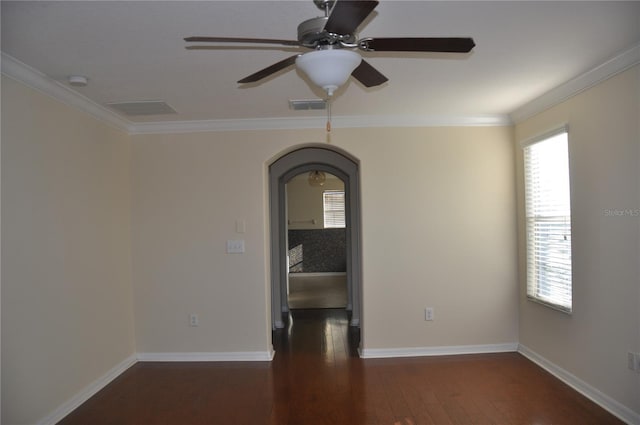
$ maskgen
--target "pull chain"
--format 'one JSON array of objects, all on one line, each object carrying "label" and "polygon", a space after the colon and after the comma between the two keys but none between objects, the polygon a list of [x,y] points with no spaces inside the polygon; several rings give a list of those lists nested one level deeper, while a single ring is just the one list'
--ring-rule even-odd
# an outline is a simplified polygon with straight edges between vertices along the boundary
[{"label": "pull chain", "polygon": [[331,127],[331,117],[332,119],[331,110],[331,103],[330,98],[327,98],[325,102],[326,102],[327,110],[327,121],[326,125],[327,139],[327,143],[331,143],[330,137]]}]

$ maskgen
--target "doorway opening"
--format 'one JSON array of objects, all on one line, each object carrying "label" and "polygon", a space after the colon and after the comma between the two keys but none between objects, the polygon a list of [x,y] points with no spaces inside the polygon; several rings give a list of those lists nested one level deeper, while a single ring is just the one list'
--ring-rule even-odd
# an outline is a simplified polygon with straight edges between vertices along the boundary
[{"label": "doorway opening", "polygon": [[[361,281],[360,202],[359,162],[352,156],[340,149],[330,145],[309,145],[286,153],[272,163],[269,169],[269,195],[271,246],[271,308],[272,330],[284,328],[291,309],[290,303],[289,268],[296,259],[291,260],[289,242],[288,228],[297,220],[313,220],[313,217],[288,217],[287,185],[298,176],[304,176],[308,179],[310,173],[318,172],[333,176],[343,184],[344,214],[344,278],[346,282],[346,309],[349,313],[349,326],[359,328],[361,324]],[[324,223],[324,217],[316,219],[316,224]]]},{"label": "doorway opening", "polygon": [[344,181],[332,174],[315,170],[308,173],[302,173],[292,178],[286,185],[287,215],[287,260],[288,272],[287,297],[289,309],[312,309],[327,308],[348,309],[348,291],[346,267],[346,211]]}]

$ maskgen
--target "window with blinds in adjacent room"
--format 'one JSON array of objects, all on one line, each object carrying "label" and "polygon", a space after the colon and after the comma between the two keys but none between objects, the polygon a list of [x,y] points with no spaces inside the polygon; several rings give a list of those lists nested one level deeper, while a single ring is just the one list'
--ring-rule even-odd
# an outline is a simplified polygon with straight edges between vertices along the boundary
[{"label": "window with blinds in adjacent room", "polygon": [[332,190],[323,191],[324,221],[324,228],[345,228],[345,195],[344,191]]}]

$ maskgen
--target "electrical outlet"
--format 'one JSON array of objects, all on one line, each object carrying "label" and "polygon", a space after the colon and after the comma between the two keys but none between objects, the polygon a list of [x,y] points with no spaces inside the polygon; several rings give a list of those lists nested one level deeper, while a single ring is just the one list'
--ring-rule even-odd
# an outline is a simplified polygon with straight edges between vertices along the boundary
[{"label": "electrical outlet", "polygon": [[428,307],[426,308],[425,309],[425,321],[433,321],[434,319],[434,310],[432,307]]},{"label": "electrical outlet", "polygon": [[195,314],[190,314],[189,319],[190,320],[189,323],[191,327],[196,327],[199,325],[198,316]]}]

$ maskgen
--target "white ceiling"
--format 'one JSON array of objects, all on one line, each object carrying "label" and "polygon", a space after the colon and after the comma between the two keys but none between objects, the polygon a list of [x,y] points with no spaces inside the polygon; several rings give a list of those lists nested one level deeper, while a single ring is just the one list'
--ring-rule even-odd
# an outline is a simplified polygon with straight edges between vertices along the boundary
[{"label": "white ceiling", "polygon": [[[261,83],[242,88],[235,81],[295,53],[295,49],[265,46],[255,49],[186,50],[183,38],[194,35],[294,39],[299,22],[323,14],[310,0],[282,1],[39,1],[2,1],[2,52],[64,84],[68,75],[85,75],[90,79],[87,87],[74,89],[100,105],[118,101],[164,100],[179,114],[126,118],[131,122],[213,120],[323,116],[325,111],[291,111],[287,100],[323,97],[322,90],[312,88],[297,69],[281,72]],[[561,84],[640,44],[640,1],[567,2],[403,1],[383,0],[360,28],[360,37],[472,36],[477,44],[472,53],[464,55],[401,53],[362,54],[369,62],[390,79],[383,86],[367,89],[353,79],[336,93],[333,108],[334,116],[504,116]]]}]

